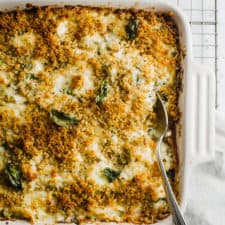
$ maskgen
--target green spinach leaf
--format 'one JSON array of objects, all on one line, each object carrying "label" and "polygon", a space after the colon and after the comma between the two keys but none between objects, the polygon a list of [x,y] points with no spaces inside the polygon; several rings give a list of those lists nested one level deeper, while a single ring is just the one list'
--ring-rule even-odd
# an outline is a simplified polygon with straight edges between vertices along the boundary
[{"label": "green spinach leaf", "polygon": [[8,164],[5,169],[4,172],[5,175],[7,179],[11,186],[15,188],[17,190],[21,190],[22,188],[22,181],[21,183],[22,178],[22,174],[20,170],[20,169],[15,166],[11,164]]},{"label": "green spinach leaf", "polygon": [[61,126],[65,126],[76,125],[80,122],[79,121],[76,117],[77,116],[67,114],[63,112],[53,109],[52,109],[50,113],[50,116],[52,120],[56,125]]},{"label": "green spinach leaf", "polygon": [[108,182],[110,182],[110,183],[114,181],[114,180],[118,178],[121,172],[120,171],[116,171],[112,169],[107,167],[107,169],[106,167],[103,171],[103,175],[107,178]]},{"label": "green spinach leaf", "polygon": [[100,91],[100,92],[95,99],[95,101],[97,104],[102,102],[103,100],[107,95],[107,90],[108,92],[107,85],[107,81],[105,80],[103,80],[101,84]]},{"label": "green spinach leaf", "polygon": [[136,38],[138,34],[139,20],[137,18],[133,17],[131,17],[128,22],[126,26],[125,25],[125,30],[128,38],[131,42],[132,41]]},{"label": "green spinach leaf", "polygon": [[166,173],[169,179],[170,178],[173,182],[175,178],[175,170],[174,169],[170,169],[166,171]]}]

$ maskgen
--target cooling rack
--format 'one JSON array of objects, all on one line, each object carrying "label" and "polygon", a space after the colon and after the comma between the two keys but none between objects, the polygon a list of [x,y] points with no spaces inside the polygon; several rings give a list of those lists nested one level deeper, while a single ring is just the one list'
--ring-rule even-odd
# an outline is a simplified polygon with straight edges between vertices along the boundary
[{"label": "cooling rack", "polygon": [[[218,61],[218,55],[217,22],[217,0],[169,0],[178,5],[186,14],[190,22],[192,32],[193,48],[193,52],[195,60],[200,63],[210,66],[213,71],[215,71],[216,77],[216,81],[217,83]],[[217,100],[216,103],[217,106]]]}]

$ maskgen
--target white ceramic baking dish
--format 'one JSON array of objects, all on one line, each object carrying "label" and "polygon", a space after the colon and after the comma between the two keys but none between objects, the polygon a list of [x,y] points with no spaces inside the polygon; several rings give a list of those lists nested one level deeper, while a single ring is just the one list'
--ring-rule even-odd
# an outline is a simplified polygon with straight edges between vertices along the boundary
[{"label": "white ceramic baking dish", "polygon": [[[185,50],[186,55],[183,61],[183,88],[180,97],[179,106],[182,114],[180,123],[177,127],[177,139],[179,163],[179,170],[180,188],[181,200],[180,205],[182,210],[184,211],[186,204],[188,193],[188,175],[190,170],[193,165],[211,160],[214,158],[214,138],[215,90],[215,80],[214,75],[210,70],[204,66],[195,64],[193,60],[192,52],[191,33],[188,21],[181,10],[175,6],[168,3],[159,2],[158,0],[114,0],[116,1],[110,0],[67,0],[63,1],[55,0],[40,0],[34,1],[24,0],[10,1],[0,1],[0,11],[7,9],[10,10],[17,8],[17,7],[24,8],[27,2],[37,6],[56,4],[60,6],[67,5],[85,5],[120,8],[129,8],[149,10],[162,11],[166,12],[170,11],[174,12],[174,18],[178,26],[179,30],[180,43]],[[170,216],[168,218],[157,223],[154,225],[167,225],[172,224]],[[9,221],[9,225],[27,224],[25,221]],[[7,224],[4,222],[0,222],[0,225]],[[37,224],[44,224],[40,222]]]}]

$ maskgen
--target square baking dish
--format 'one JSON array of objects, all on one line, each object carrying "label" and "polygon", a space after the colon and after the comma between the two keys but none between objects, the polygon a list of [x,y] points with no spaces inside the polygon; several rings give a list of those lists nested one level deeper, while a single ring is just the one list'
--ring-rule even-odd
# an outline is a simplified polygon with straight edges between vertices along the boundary
[{"label": "square baking dish", "polygon": [[[207,161],[212,160],[214,156],[214,136],[215,92],[215,80],[214,75],[209,69],[202,65],[197,65],[193,60],[191,42],[191,33],[188,21],[180,9],[173,5],[155,0],[123,0],[125,1],[91,0],[82,1],[76,0],[67,1],[47,0],[30,1],[19,0],[15,1],[0,1],[0,11],[17,9],[18,7],[21,9],[25,8],[27,3],[38,6],[51,5],[63,6],[66,5],[81,5],[101,7],[126,8],[140,9],[167,12],[172,11],[174,15],[173,17],[178,26],[180,42],[182,47],[185,51],[185,56],[182,63],[183,69],[183,78],[182,83],[183,87],[179,97],[179,107],[181,114],[181,118],[179,123],[176,127],[179,165],[179,174],[178,176],[180,181],[179,186],[181,202],[180,203],[181,209],[184,211],[186,205],[188,193],[188,175],[192,166]],[[160,225],[172,224],[171,216],[155,224]],[[8,221],[8,224],[30,224],[20,220],[16,221]],[[1,221],[0,225],[6,224],[6,221]],[[36,224],[43,224],[41,221]],[[97,223],[100,224],[107,224],[105,223]]]}]

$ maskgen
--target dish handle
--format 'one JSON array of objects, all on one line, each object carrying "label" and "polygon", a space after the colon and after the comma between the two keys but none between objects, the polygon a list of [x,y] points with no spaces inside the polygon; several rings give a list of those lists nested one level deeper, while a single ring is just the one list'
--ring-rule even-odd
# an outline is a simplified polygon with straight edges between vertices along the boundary
[{"label": "dish handle", "polygon": [[[188,101],[188,114],[185,119],[193,121],[184,121],[188,124],[187,129],[191,129],[186,132],[190,135],[187,141],[190,140],[190,145],[188,150],[190,153],[191,164],[195,165],[201,163],[210,161],[214,159],[215,155],[215,147],[214,143],[215,139],[215,73],[212,72],[210,68],[204,65],[193,63],[191,69],[191,77],[188,89],[191,90]],[[188,143],[185,144],[188,146]]]}]

